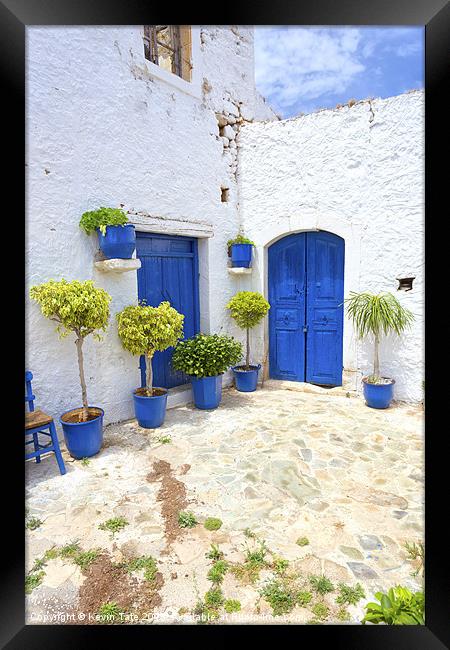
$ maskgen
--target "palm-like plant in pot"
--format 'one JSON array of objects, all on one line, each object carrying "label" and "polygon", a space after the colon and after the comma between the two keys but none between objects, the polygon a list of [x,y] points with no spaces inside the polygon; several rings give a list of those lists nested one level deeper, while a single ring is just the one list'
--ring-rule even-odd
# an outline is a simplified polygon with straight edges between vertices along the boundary
[{"label": "palm-like plant in pot", "polygon": [[214,334],[206,335],[201,333],[189,339],[179,342],[174,351],[172,362],[173,367],[191,377],[195,406],[200,409],[216,409],[220,403],[222,394],[222,374],[242,357],[242,345],[231,336]]},{"label": "palm-like plant in pot", "polygon": [[52,281],[31,287],[29,296],[40,305],[43,315],[58,324],[56,329],[62,339],[71,333],[75,333],[82,401],[82,407],[69,410],[62,415],[60,419],[68,451],[76,459],[93,456],[100,450],[103,437],[103,409],[89,405],[84,371],[83,348],[84,339],[91,333],[95,338],[101,339],[98,330],[106,330],[109,317],[109,304],[112,298],[105,290],[95,287],[92,281]]},{"label": "palm-like plant in pot", "polygon": [[78,225],[89,235],[97,230],[98,239],[100,248],[107,259],[130,259],[135,249],[136,242],[134,226],[128,222],[127,214],[120,208],[100,207],[98,210],[84,212]]},{"label": "palm-like plant in pot", "polygon": [[254,365],[250,365],[250,329],[256,326],[264,318],[271,306],[260,293],[249,291],[240,291],[228,302],[227,307],[231,312],[231,316],[239,327],[246,330],[246,360],[245,365],[235,366],[232,368],[235,378],[237,390],[243,392],[251,392],[256,390],[259,370],[262,364]]},{"label": "palm-like plant in pot", "polygon": [[362,339],[369,335],[373,338],[374,350],[373,374],[363,378],[365,400],[367,405],[373,408],[388,408],[393,398],[394,379],[381,376],[380,370],[379,351],[380,340],[382,335],[388,336],[391,332],[400,336],[406,328],[410,327],[414,319],[412,312],[402,306],[398,299],[389,292],[383,292],[375,295],[368,292],[357,293],[351,292],[349,298],[345,299],[347,313],[353,322],[358,337]]},{"label": "palm-like plant in pot", "polygon": [[167,404],[167,389],[153,386],[153,377],[152,360],[156,351],[162,351],[176,345],[177,341],[183,336],[183,328],[184,316],[171,307],[169,302],[165,301],[156,307],[149,306],[142,303],[128,306],[116,315],[118,326],[118,334],[124,348],[134,355],[145,355],[146,363],[146,387],[135,389],[133,396],[136,417],[140,426],[146,428],[155,428],[161,426],[164,422]]}]

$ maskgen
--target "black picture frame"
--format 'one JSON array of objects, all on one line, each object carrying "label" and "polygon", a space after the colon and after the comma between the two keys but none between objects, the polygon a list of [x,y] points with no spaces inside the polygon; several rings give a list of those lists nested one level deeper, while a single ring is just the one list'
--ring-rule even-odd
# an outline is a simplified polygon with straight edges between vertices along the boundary
[{"label": "black picture frame", "polygon": [[[446,0],[317,0],[296,4],[284,1],[273,3],[249,3],[240,8],[240,16],[231,16],[237,24],[360,25],[425,25],[426,56],[425,66],[426,156],[425,198],[426,202],[426,309],[428,325],[426,331],[426,556],[425,566],[426,625],[402,627],[374,626],[264,626],[264,636],[282,644],[286,634],[294,633],[294,643],[319,643],[323,646],[351,650],[391,649],[400,650],[439,650],[450,646],[450,612],[449,547],[445,525],[448,519],[447,454],[448,425],[445,418],[437,425],[438,411],[447,403],[437,374],[443,363],[443,346],[436,345],[435,326],[440,317],[447,322],[439,308],[442,297],[443,263],[448,257],[446,241],[440,228],[448,218],[444,191],[448,183],[448,158],[445,136],[448,119],[448,102],[445,95],[450,35],[450,8]],[[2,455],[2,480],[6,480],[2,495],[3,540],[7,542],[1,555],[2,561],[0,636],[1,647],[22,649],[83,648],[104,643],[106,633],[119,643],[134,641],[157,641],[180,634],[180,641],[195,632],[217,644],[218,639],[228,642],[237,634],[254,634],[255,626],[151,626],[120,626],[24,625],[24,484],[22,447],[18,442],[22,416],[23,366],[19,363],[20,354],[15,352],[13,363],[8,364],[8,384],[13,383],[17,397],[12,426],[4,429],[4,445],[8,444],[8,455]],[[15,241],[25,213],[24,196],[23,153],[25,146],[25,30],[28,25],[138,24],[162,21],[145,0],[0,0],[0,60],[5,116],[3,122],[3,199],[6,204],[5,223],[14,228]],[[11,257],[15,270],[10,279],[19,296],[13,316],[18,321],[15,327],[8,321],[11,336],[17,336],[16,350],[20,350],[23,331],[23,295],[24,277],[17,262],[18,241]],[[213,17],[190,8],[176,22],[216,24]],[[12,470],[9,477],[3,469],[6,464]],[[13,543],[13,531],[18,536]]]}]

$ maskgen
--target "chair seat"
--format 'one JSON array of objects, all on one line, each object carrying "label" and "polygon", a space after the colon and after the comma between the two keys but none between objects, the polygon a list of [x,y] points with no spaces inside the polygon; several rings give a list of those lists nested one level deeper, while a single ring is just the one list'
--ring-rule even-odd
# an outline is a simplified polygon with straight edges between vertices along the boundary
[{"label": "chair seat", "polygon": [[40,409],[31,412],[25,413],[25,430],[31,429],[42,426],[50,424],[54,419],[41,410]]}]

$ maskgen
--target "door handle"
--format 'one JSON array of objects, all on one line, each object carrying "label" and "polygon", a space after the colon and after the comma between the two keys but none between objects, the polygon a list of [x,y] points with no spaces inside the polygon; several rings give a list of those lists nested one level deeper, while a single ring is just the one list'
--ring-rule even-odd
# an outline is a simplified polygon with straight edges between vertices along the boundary
[{"label": "door handle", "polygon": [[308,332],[308,325],[304,325],[303,328],[303,332],[306,333]]}]

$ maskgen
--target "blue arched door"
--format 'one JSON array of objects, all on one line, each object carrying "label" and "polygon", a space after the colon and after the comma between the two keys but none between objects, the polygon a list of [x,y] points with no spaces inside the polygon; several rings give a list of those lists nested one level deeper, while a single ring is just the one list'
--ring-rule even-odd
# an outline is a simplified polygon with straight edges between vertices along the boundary
[{"label": "blue arched door", "polygon": [[270,309],[269,314],[269,356],[270,374],[272,378],[302,381],[324,385],[342,385],[343,350],[343,304],[344,276],[344,240],[331,233],[319,231],[294,234],[279,240],[268,249],[268,276]]}]

